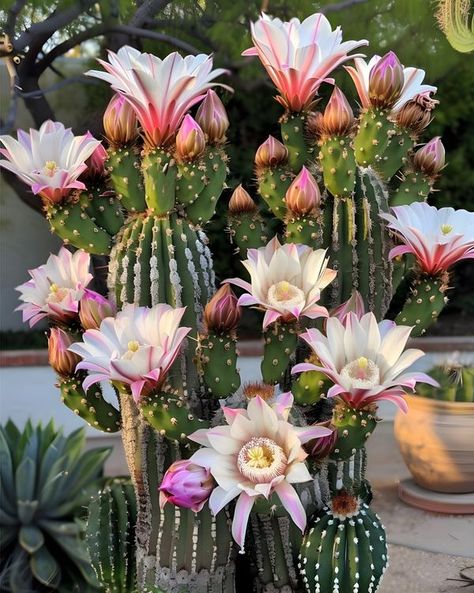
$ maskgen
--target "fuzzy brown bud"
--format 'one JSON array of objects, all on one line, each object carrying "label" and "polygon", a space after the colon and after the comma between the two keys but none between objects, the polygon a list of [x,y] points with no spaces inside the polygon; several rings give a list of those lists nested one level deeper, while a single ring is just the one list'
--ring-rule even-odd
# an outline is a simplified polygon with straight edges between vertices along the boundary
[{"label": "fuzzy brown bud", "polygon": [[138,135],[137,121],[135,113],[131,106],[123,96],[115,94],[110,101],[104,113],[103,120],[105,135],[110,144],[114,146],[120,146],[134,142]]},{"label": "fuzzy brown bud", "polygon": [[231,288],[229,284],[224,284],[215,294],[205,307],[204,314],[204,322],[207,329],[214,332],[221,333],[227,333],[234,330],[237,326],[241,317],[241,308],[238,304],[238,300]]},{"label": "fuzzy brown bud", "polygon": [[341,136],[347,134],[354,124],[354,115],[351,107],[344,94],[339,88],[335,86],[323,115],[319,123],[322,135],[333,136]]},{"label": "fuzzy brown bud", "polygon": [[229,126],[229,122],[225,108],[223,104],[213,89],[209,89],[196,114],[196,120],[206,135],[209,143],[214,144],[220,144],[226,141],[225,135]]},{"label": "fuzzy brown bud", "polygon": [[437,100],[433,99],[427,94],[420,94],[403,105],[396,115],[396,122],[400,127],[409,131],[417,136],[430,124],[432,117],[432,111],[438,102]]},{"label": "fuzzy brown bud", "polygon": [[290,185],[286,193],[285,200],[288,209],[293,213],[299,216],[303,216],[310,213],[320,204],[321,196],[320,191],[315,179],[304,165],[300,172]]},{"label": "fuzzy brown bud", "polygon": [[239,214],[247,212],[253,212],[257,210],[257,206],[247,191],[243,187],[241,183],[240,185],[236,187],[230,199],[228,208],[230,214]]},{"label": "fuzzy brown bud", "polygon": [[400,96],[404,85],[404,72],[403,68],[394,52],[390,51],[372,67],[369,76],[369,98],[372,106],[388,109],[394,105]]},{"label": "fuzzy brown bud", "polygon": [[262,143],[258,149],[255,156],[255,163],[258,169],[272,168],[285,163],[288,158],[288,151],[284,144],[272,136],[270,135],[265,142]]}]

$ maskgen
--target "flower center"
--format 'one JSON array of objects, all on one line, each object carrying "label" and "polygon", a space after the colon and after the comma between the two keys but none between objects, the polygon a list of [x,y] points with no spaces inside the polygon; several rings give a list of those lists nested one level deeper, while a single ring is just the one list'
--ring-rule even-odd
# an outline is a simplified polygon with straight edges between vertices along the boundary
[{"label": "flower center", "polygon": [[50,161],[46,161],[44,168],[43,167],[43,172],[46,176],[53,177],[57,170],[58,170],[58,166],[56,162],[51,160]]},{"label": "flower center", "polygon": [[268,292],[267,299],[269,304],[277,308],[282,308],[289,309],[305,302],[305,296],[303,291],[299,288],[286,281],[281,281],[271,286]]},{"label": "flower center", "polygon": [[365,357],[359,357],[359,358],[351,362],[344,366],[341,372],[341,376],[350,379],[352,386],[356,388],[369,389],[380,384],[380,371],[377,365],[371,360]]},{"label": "flower center", "polygon": [[283,474],[287,465],[287,459],[283,449],[272,440],[264,437],[254,437],[242,447],[238,455],[237,464],[238,468],[242,475],[249,479],[254,483],[265,483],[269,482],[274,478]]},{"label": "flower center", "polygon": [[133,353],[138,351],[140,346],[139,342],[135,340],[131,340],[133,341],[129,341],[127,346],[129,352]]},{"label": "flower center", "polygon": [[441,231],[443,235],[447,235],[448,234],[453,230],[453,226],[448,224],[444,224],[442,225],[441,226]]},{"label": "flower center", "polygon": [[54,283],[50,284],[50,290],[45,302],[51,303],[51,302],[55,303],[59,303],[63,301],[68,293],[68,289],[61,287]]}]

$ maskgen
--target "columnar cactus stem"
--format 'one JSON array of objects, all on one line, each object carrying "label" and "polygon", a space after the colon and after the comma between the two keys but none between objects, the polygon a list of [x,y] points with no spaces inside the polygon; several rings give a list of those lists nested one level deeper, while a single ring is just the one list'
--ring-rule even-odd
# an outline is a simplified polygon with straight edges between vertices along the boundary
[{"label": "columnar cactus stem", "polygon": [[392,136],[395,132],[394,125],[388,118],[388,111],[383,109],[372,107],[361,114],[358,131],[354,139],[354,143],[355,157],[358,164],[365,167],[378,163],[383,157]]},{"label": "columnar cactus stem", "polygon": [[146,208],[142,174],[140,170],[140,159],[135,148],[131,146],[109,148],[108,155],[108,159],[106,163],[115,192],[124,208],[129,212],[140,212],[145,210]]},{"label": "columnar cactus stem", "polygon": [[261,366],[262,376],[265,383],[276,383],[281,381],[296,347],[298,336],[295,325],[291,323],[285,323],[275,322],[264,332],[264,354]]},{"label": "columnar cactus stem", "polygon": [[286,113],[281,120],[281,135],[288,152],[288,163],[291,169],[298,172],[305,164],[309,157],[309,147],[305,138],[306,114],[302,113],[295,114],[291,113]]}]

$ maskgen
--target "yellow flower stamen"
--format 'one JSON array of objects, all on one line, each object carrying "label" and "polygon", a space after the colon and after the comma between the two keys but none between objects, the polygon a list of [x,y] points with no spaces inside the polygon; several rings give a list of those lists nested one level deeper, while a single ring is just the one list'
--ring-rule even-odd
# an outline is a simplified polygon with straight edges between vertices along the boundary
[{"label": "yellow flower stamen", "polygon": [[51,160],[50,161],[46,161],[43,171],[44,171],[44,174],[52,178],[58,169],[58,166],[56,162]]},{"label": "yellow flower stamen", "polygon": [[448,224],[445,224],[441,225],[441,232],[445,235],[449,234],[453,229],[453,226]]},{"label": "yellow flower stamen", "polygon": [[135,352],[139,350],[140,345],[138,341],[134,340],[128,342],[128,351],[131,352]]}]

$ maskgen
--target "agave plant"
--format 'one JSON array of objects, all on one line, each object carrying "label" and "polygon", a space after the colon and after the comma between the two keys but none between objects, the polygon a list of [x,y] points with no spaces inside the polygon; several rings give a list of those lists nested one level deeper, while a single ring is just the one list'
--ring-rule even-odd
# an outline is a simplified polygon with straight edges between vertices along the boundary
[{"label": "agave plant", "polygon": [[11,420],[4,425],[0,426],[0,547],[0,590],[13,593],[43,593],[55,591],[59,593],[91,593],[99,591],[99,584],[91,567],[89,557],[83,540],[84,526],[82,514],[92,494],[98,490],[103,464],[111,450],[107,448],[94,449],[83,453],[85,429],[81,428],[67,436],[55,428],[52,420],[46,427],[28,422],[22,432]]}]

